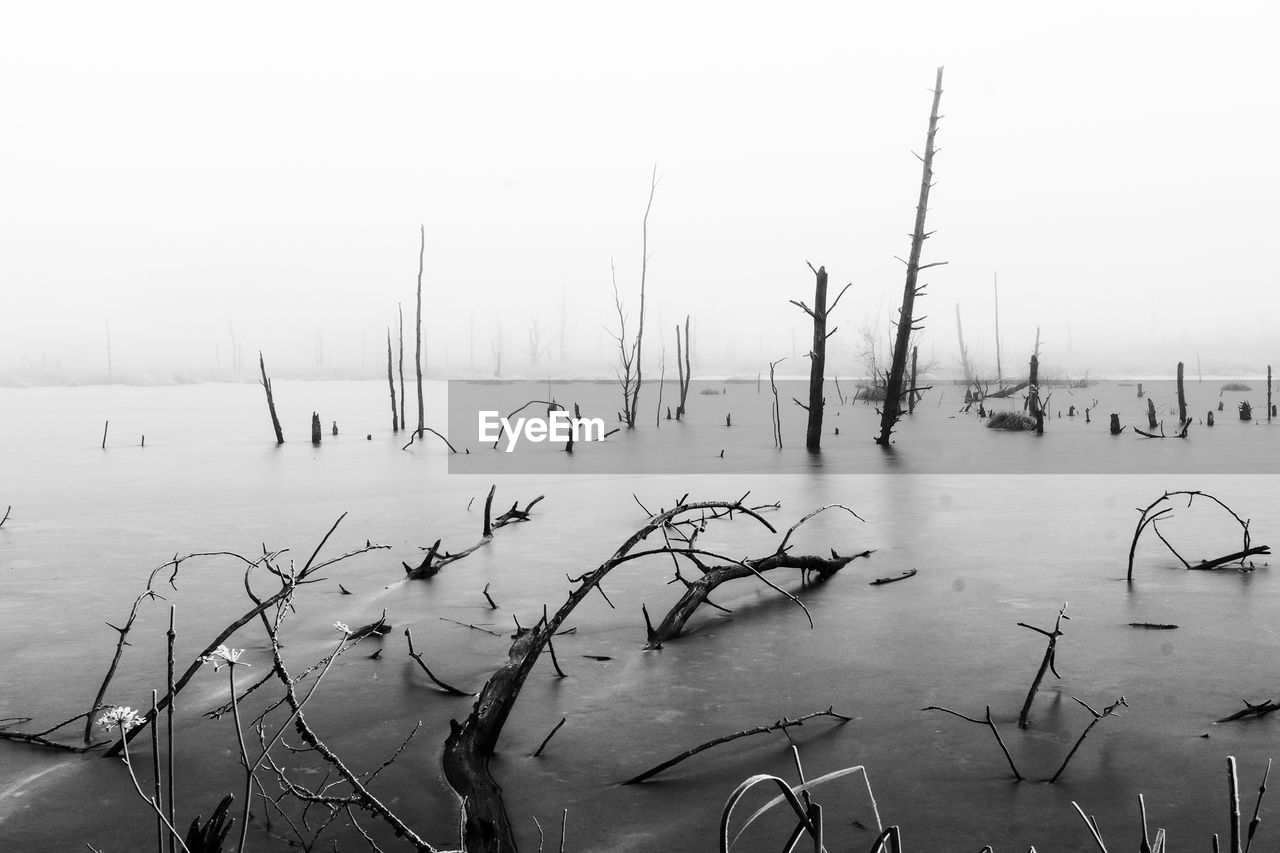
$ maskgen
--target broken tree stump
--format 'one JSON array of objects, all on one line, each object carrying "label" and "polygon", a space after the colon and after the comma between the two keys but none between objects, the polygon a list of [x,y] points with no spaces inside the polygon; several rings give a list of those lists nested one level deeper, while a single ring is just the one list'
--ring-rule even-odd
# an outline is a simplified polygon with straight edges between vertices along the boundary
[{"label": "broken tree stump", "polygon": [[320,445],[322,438],[322,432],[320,419],[317,413],[313,412],[311,430],[311,440],[314,445]]}]

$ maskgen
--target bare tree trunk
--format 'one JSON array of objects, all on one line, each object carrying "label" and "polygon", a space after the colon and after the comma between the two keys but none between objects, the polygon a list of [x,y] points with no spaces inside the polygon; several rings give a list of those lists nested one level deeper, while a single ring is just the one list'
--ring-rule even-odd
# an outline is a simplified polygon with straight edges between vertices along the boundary
[{"label": "bare tree trunk", "polygon": [[957,332],[958,336],[962,366],[966,385],[972,384],[973,379],[973,374],[969,359],[967,350],[964,344],[960,310],[957,302],[956,307]]},{"label": "bare tree trunk", "polygon": [[403,313],[402,304],[398,303],[399,324],[398,343],[398,367],[400,391],[399,423],[407,428],[407,420],[405,416],[405,409],[406,401],[404,373],[404,354]]},{"label": "bare tree trunk", "polygon": [[1187,419],[1187,413],[1184,386],[1184,364],[1180,361],[1177,366],[1177,379],[1176,383],[1177,391],[1177,399],[1179,411],[1179,421],[1180,427],[1186,423]]},{"label": "bare tree trunk", "polygon": [[1271,365],[1268,365],[1267,370],[1267,421],[1270,422],[1272,418],[1273,405],[1272,404],[1272,370]]},{"label": "bare tree trunk", "polygon": [[391,409],[393,418],[393,433],[399,431],[399,423],[396,396],[396,392],[393,374],[393,357],[390,330],[388,326],[387,333],[387,372],[390,394]]},{"label": "bare tree trunk", "polygon": [[998,274],[993,273],[993,286],[995,313],[995,341],[997,368],[996,384],[999,388],[1002,383],[1002,372],[1000,352],[999,316],[998,309]]},{"label": "bare tree trunk", "polygon": [[813,319],[813,342],[812,346],[808,406],[808,420],[806,436],[806,449],[815,450],[820,449],[824,402],[823,383],[825,364],[826,319],[827,311],[826,305],[828,277],[824,267],[820,267],[816,272],[815,295],[815,305],[811,315]]},{"label": "bare tree trunk", "polygon": [[916,402],[917,359],[918,355],[918,348],[913,345],[911,355],[911,361],[908,400],[908,414],[913,414]]},{"label": "bare tree trunk", "polygon": [[1034,352],[1030,360],[1027,405],[1029,410],[1035,421],[1037,435],[1042,435],[1044,430],[1045,403],[1041,401],[1038,391],[1038,357]]},{"label": "bare tree trunk", "polygon": [[770,383],[773,396],[773,400],[771,412],[772,415],[775,446],[780,449],[783,448],[780,418],[780,406],[775,379],[775,367],[785,359],[785,357],[776,362],[770,362]]},{"label": "bare tree trunk", "polygon": [[681,420],[685,412],[687,396],[691,379],[691,371],[689,359],[689,317],[687,314],[684,329],[684,336],[683,357],[680,336],[680,325],[676,324],[677,364],[680,382],[679,401],[676,413],[676,419]]},{"label": "bare tree trunk", "polygon": [[422,279],[425,249],[425,225],[420,227],[420,248],[419,267],[417,279],[416,347],[415,352],[415,368],[417,387],[418,424],[416,433],[421,437],[425,431],[424,402],[422,380],[422,300]]},{"label": "bare tree trunk", "polygon": [[270,381],[266,374],[262,352],[260,350],[260,368],[262,376],[261,381],[265,391],[273,427],[278,445],[284,444],[280,422],[279,422],[274,404],[273,395]]},{"label": "bare tree trunk", "polygon": [[1154,430],[1158,427],[1156,412],[1153,400],[1149,397],[1148,400],[1147,416],[1148,416],[1149,429]]},{"label": "bare tree trunk", "polygon": [[322,431],[320,418],[318,413],[313,412],[311,431],[311,440],[314,445],[320,445],[322,440]]},{"label": "bare tree trunk", "polygon": [[937,265],[937,263],[921,266],[920,259],[924,241],[929,236],[925,231],[925,225],[929,195],[933,180],[932,168],[938,119],[938,111],[942,89],[943,67],[938,67],[923,161],[922,178],[902,303],[899,313],[896,339],[881,417],[881,428],[875,442],[887,448],[894,425],[900,417],[902,388],[910,337],[914,327],[914,299],[924,287],[916,284],[921,269]]}]

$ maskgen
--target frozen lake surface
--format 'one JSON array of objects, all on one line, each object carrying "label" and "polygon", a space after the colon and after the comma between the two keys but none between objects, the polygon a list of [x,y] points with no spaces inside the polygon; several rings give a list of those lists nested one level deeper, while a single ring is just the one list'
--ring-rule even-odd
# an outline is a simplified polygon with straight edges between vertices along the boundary
[{"label": "frozen lake surface", "polygon": [[[339,658],[307,713],[321,737],[360,770],[374,770],[421,720],[421,731],[374,789],[437,847],[451,845],[458,811],[438,764],[450,718],[463,718],[472,702],[435,691],[406,653],[404,627],[441,678],[474,691],[505,657],[514,615],[526,626],[565,599],[566,577],[593,569],[646,520],[640,507],[669,507],[681,496],[781,504],[766,516],[781,531],[821,504],[846,503],[866,520],[828,512],[801,528],[795,553],[876,551],[823,583],[802,589],[794,572],[772,577],[804,600],[815,621],[756,581],[736,580],[713,597],[734,613],[700,610],[685,637],[647,652],[641,605],[658,614],[677,599],[669,558],[619,567],[604,584],[615,609],[592,595],[555,645],[567,679],[539,660],[507,724],[494,765],[524,850],[537,850],[536,818],[555,840],[562,809],[568,809],[568,851],[710,850],[727,794],[753,772],[793,775],[787,737],[774,733],[715,748],[636,788],[617,782],[712,737],[832,706],[855,719],[841,726],[819,719],[793,732],[809,775],[865,764],[885,823],[901,824],[908,850],[1089,849],[1091,842],[1070,801],[1078,800],[1117,844],[1133,841],[1140,791],[1153,826],[1168,827],[1171,845],[1207,844],[1211,832],[1227,832],[1225,756],[1238,756],[1248,805],[1280,730],[1274,716],[1216,725],[1215,720],[1275,693],[1280,591],[1264,561],[1252,572],[1186,572],[1153,536],[1140,542],[1133,585],[1124,578],[1136,511],[1170,489],[1209,490],[1249,519],[1255,544],[1274,544],[1280,525],[1280,423],[1240,422],[1234,408],[1244,398],[1263,416],[1265,391],[1226,392],[1216,427],[1193,426],[1188,440],[1107,436],[1107,413],[1145,428],[1144,403],[1129,384],[1055,390],[1045,437],[998,433],[960,412],[963,388],[940,384],[903,423],[892,455],[872,444],[877,417],[866,404],[839,405],[829,386],[825,448],[818,458],[803,450],[803,413],[784,396],[784,451],[771,447],[768,385],[708,383],[725,393],[690,396],[688,421],[653,427],[654,392],[645,390],[643,428],[566,456],[554,449],[511,463],[512,474],[455,473],[485,460],[471,435],[451,474],[443,445],[433,441],[401,451],[406,438],[389,431],[385,382],[275,382],[287,443],[276,448],[257,385],[0,389],[0,508],[14,506],[0,533],[0,718],[31,717],[40,729],[87,709],[114,648],[115,631],[152,568],[178,553],[289,548],[300,564],[343,512],[326,554],[378,543],[391,547],[344,562],[301,596],[285,631],[286,652],[299,669],[334,647],[334,620],[358,626],[386,611],[394,631]],[[155,830],[119,763],[0,743],[0,849],[142,849]],[[183,825],[240,786],[231,719],[200,716],[227,699],[226,674],[201,673],[179,697],[178,798]],[[223,557],[187,562],[166,597],[177,608],[179,669],[246,608],[240,565]],[[140,707],[162,686],[167,604],[145,604],[107,701]],[[490,544],[428,581],[405,581],[402,566],[438,538],[455,551],[479,539],[480,507],[491,482],[500,508],[544,494],[531,523],[504,527]],[[1213,558],[1239,548],[1239,528],[1215,507],[1198,503],[1160,527],[1187,557]],[[869,847],[873,820],[860,779],[820,789],[833,851]],[[1024,732],[1015,721],[1046,644],[1018,621],[1049,629],[1062,602],[1070,602],[1054,678],[1047,677]],[[702,544],[743,557],[771,553],[778,538],[741,518],[710,527]],[[1091,717],[1071,697],[1101,708],[1122,695],[1131,708],[1097,725],[1057,785],[1044,784]],[[1015,784],[989,732],[924,706],[992,714],[1027,781]],[[252,625],[230,643],[246,649],[246,683],[268,669],[269,651]],[[585,413],[613,413],[616,391],[609,385],[572,386]],[[736,850],[777,850],[790,827],[779,820],[744,838]],[[250,827],[251,850],[288,849],[280,821]],[[1195,418],[1218,405],[1220,381],[1186,384]],[[1144,382],[1171,433],[1172,382]],[[444,428],[444,383],[431,383],[427,422]],[[325,421],[323,445],[308,442],[311,411]],[[340,821],[333,830],[346,850],[364,842]],[[539,759],[529,757],[562,716],[568,720]],[[915,578],[880,587],[868,581],[916,568]],[[1099,399],[1090,424],[1064,415]],[[1177,631],[1137,630],[1129,622],[1177,623]],[[490,626],[501,638],[440,619]],[[487,583],[499,609],[491,610],[480,592]],[[721,449],[732,467],[715,471]]]}]

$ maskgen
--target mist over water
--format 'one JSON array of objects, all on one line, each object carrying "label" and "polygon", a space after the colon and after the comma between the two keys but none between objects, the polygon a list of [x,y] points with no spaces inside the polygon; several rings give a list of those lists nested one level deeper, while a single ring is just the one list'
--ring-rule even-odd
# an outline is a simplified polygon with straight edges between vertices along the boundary
[{"label": "mist over water", "polygon": [[[575,634],[555,640],[566,680],[540,661],[514,710],[494,765],[525,847],[537,848],[533,816],[549,828],[568,807],[570,847],[581,850],[709,849],[722,801],[737,782],[755,772],[793,773],[782,735],[749,739],[707,752],[637,789],[614,783],[711,737],[831,706],[855,719],[843,726],[815,720],[794,734],[809,774],[866,764],[884,821],[900,823],[919,847],[1029,844],[1082,837],[1070,800],[1079,800],[1106,827],[1127,827],[1139,791],[1154,822],[1184,840],[1221,824],[1221,761],[1235,753],[1250,783],[1274,739],[1272,718],[1213,726],[1212,721],[1262,696],[1280,640],[1269,621],[1280,596],[1265,562],[1252,572],[1188,573],[1151,537],[1139,544],[1135,585],[1123,583],[1135,511],[1169,488],[1208,489],[1250,519],[1254,543],[1273,542],[1280,505],[1269,476],[1212,473],[1192,462],[1204,454],[1226,465],[1273,428],[1222,420],[1182,441],[1109,436],[1099,418],[1088,428],[1125,458],[1176,451],[1190,468],[1154,474],[1013,474],[1058,443],[1075,448],[1087,435],[1078,420],[1052,418],[1042,438],[985,430],[953,400],[918,411],[898,433],[906,468],[846,473],[842,463],[875,448],[866,428],[828,439],[818,464],[802,447],[756,447],[764,409],[736,409],[731,441],[711,416],[711,403],[756,401],[753,385],[690,401],[689,419],[574,452],[574,464],[596,452],[649,465],[644,442],[726,448],[762,461],[750,471],[574,474],[533,467],[524,473],[457,475],[438,441],[404,450],[385,422],[385,383],[279,381],[275,387],[287,441],[275,448],[260,389],[243,386],[3,390],[0,448],[13,515],[0,531],[0,642],[6,647],[0,714],[56,722],[88,703],[115,636],[102,622],[122,619],[150,569],[179,552],[289,547],[300,561],[341,513],[348,512],[330,545],[335,554],[371,541],[392,546],[335,568],[326,583],[305,592],[285,634],[293,661],[314,661],[333,645],[332,621],[364,625],[385,609],[393,628],[375,662],[363,645],[339,660],[316,699],[313,721],[330,744],[359,762],[380,762],[421,719],[414,746],[381,780],[398,811],[442,845],[452,836],[456,807],[436,768],[447,724],[471,705],[431,690],[402,647],[407,626],[439,675],[475,690],[505,655],[508,642],[440,619],[484,625],[501,633],[563,599],[566,577],[599,565],[646,516],[683,496],[781,503],[765,517],[781,530],[823,503],[846,503],[866,520],[826,512],[800,530],[796,552],[876,552],[808,588],[784,573],[773,579],[802,597],[814,620],[757,583],[737,580],[714,597],[733,614],[703,608],[685,637],[645,653],[641,603],[659,613],[675,599],[669,562],[643,562],[613,572],[605,585],[615,610],[594,595],[572,617]],[[6,744],[0,835],[12,849],[48,849],[87,842],[118,848],[147,844],[149,821],[114,763]],[[229,723],[198,716],[227,698],[224,676],[200,675],[180,700],[180,800],[195,811],[237,786]],[[166,598],[177,607],[180,661],[243,609],[242,566],[212,558],[186,563]],[[455,550],[479,537],[479,503],[494,482],[499,506],[545,494],[530,523],[503,528],[489,545],[428,581],[404,582],[402,566],[438,537]],[[979,727],[919,709],[934,703],[979,717],[987,703],[1026,776],[1048,777],[1089,719],[1072,696],[1099,708],[1123,695],[1132,708],[1096,727],[1059,784],[1012,783],[996,747]],[[109,700],[139,706],[161,678],[166,605],[145,607]],[[1239,547],[1239,526],[1200,503],[1161,526],[1188,558],[1212,557]],[[1056,664],[1063,679],[1046,679],[1026,733],[1016,730],[1016,715],[1045,643],[1016,622],[1048,627],[1063,601],[1070,604]],[[856,779],[823,793],[834,839],[869,844],[870,811]],[[778,540],[746,519],[709,527],[704,544],[745,556],[769,553]],[[993,457],[988,472],[909,469],[944,438],[955,454]],[[1075,392],[1127,403],[1126,422],[1140,414],[1131,386],[1099,387]],[[780,825],[743,839],[743,850],[772,850]],[[540,760],[528,757],[562,715],[569,720]],[[327,425],[321,446],[312,447],[306,425],[315,409]],[[862,406],[832,406],[830,423],[859,422]],[[444,385],[429,383],[428,413],[445,412]],[[867,582],[915,568],[917,577],[880,588]],[[245,659],[265,666],[269,650],[249,639]],[[1214,398],[1208,382],[1189,391],[1198,409]],[[1176,631],[1135,630],[1128,622],[1178,623]],[[112,419],[105,451],[92,420]],[[480,594],[487,583],[500,608],[492,612]]]}]

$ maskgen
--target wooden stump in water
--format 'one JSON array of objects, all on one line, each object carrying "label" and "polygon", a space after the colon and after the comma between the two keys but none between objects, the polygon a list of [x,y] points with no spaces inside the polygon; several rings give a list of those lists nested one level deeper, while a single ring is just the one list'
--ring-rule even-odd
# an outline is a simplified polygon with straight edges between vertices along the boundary
[{"label": "wooden stump in water", "polygon": [[322,437],[321,423],[318,414],[313,411],[311,431],[311,440],[314,445],[318,445],[321,443]]},{"label": "wooden stump in water", "polygon": [[331,432],[333,436],[337,436],[339,433],[338,427],[335,420],[332,424],[332,428]]},{"label": "wooden stump in water", "polygon": [[1137,383],[1137,392],[1136,397],[1141,398],[1144,396],[1143,385],[1142,383]]},{"label": "wooden stump in water", "polygon": [[1183,362],[1178,362],[1176,378],[1177,398],[1179,410],[1179,424],[1187,422],[1187,414],[1184,387],[1184,366]]},{"label": "wooden stump in water", "polygon": [[1206,425],[1210,427],[1214,426],[1214,413],[1211,409],[1207,414],[1206,421]]},{"label": "wooden stump in water", "polygon": [[1118,413],[1111,413],[1110,418],[1110,433],[1113,435],[1119,435],[1124,428],[1120,425]]},{"label": "wooden stump in water", "polygon": [[1153,400],[1148,397],[1148,404],[1147,413],[1150,430],[1155,430],[1158,426],[1155,408]]}]

